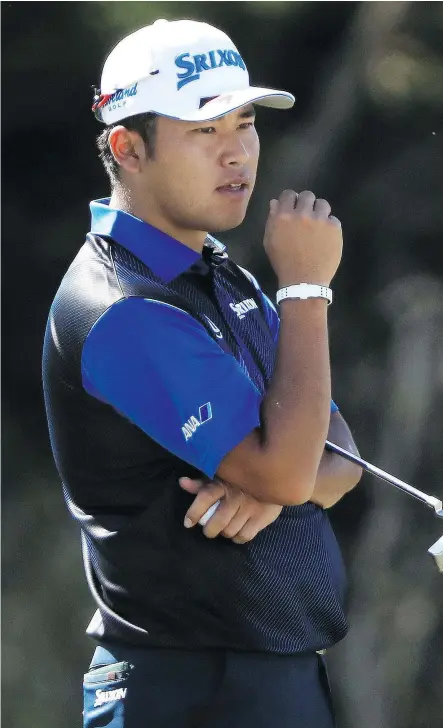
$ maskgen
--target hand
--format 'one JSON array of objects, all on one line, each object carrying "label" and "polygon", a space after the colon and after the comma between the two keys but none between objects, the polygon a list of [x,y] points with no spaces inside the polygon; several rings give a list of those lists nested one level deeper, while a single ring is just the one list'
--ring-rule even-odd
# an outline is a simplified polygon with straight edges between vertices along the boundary
[{"label": "hand", "polygon": [[270,209],[264,237],[264,247],[278,279],[279,287],[295,284],[303,282],[329,286],[341,260],[342,250],[342,233],[340,221],[331,214],[331,207],[326,200],[316,198],[312,192],[304,191],[298,194],[291,190],[284,190],[278,200],[274,199],[270,201]]},{"label": "hand", "polygon": [[189,519],[189,527],[196,525],[200,519],[213,504],[220,501],[218,508],[203,528],[204,535],[209,538],[214,538],[220,534],[238,544],[243,544],[251,540],[262,530],[273,522],[281,514],[282,506],[264,503],[224,482],[218,481],[205,481],[201,479],[192,479],[183,477],[179,479],[180,486],[189,493],[197,494],[184,519]]}]

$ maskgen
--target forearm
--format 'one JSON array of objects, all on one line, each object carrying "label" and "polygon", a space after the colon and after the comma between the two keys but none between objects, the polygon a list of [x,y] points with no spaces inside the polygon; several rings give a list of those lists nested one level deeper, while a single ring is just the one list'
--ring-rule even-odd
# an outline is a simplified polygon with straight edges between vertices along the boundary
[{"label": "forearm", "polygon": [[[299,300],[283,299],[280,309],[280,327],[275,368],[261,408],[260,425],[225,456],[217,471],[217,476],[258,499],[283,505],[295,505],[308,501],[312,495],[328,428],[331,391],[326,300],[318,298]],[[329,286],[340,262],[342,247],[342,235],[340,223],[332,214],[328,201],[318,199],[308,190],[299,194],[286,189],[277,200],[271,200],[264,245],[281,288],[300,282]]]},{"label": "forearm", "polygon": [[[362,477],[362,469],[356,465],[336,454],[325,450],[321,459],[311,500],[324,508],[329,508],[339,501],[343,496],[355,487]],[[348,426],[342,416],[337,412],[332,414],[327,439],[350,452],[359,455],[358,450]]]},{"label": "forearm", "polygon": [[288,300],[283,302],[276,364],[269,388],[263,400],[261,414],[261,427],[249,435],[222,461],[217,474],[219,478],[266,502],[294,505],[308,501],[312,494],[328,428],[331,392],[327,320],[327,305],[324,300],[310,299],[306,300]]},{"label": "forearm", "polygon": [[306,492],[305,499],[309,498],[314,486],[316,472],[322,455],[323,443],[328,427],[331,390],[327,325],[327,305],[322,300],[282,302],[280,338],[274,375],[263,402],[262,413],[263,446],[266,451],[275,453],[275,459],[291,474],[296,459],[298,468],[297,478],[307,483],[312,482],[311,490]]}]

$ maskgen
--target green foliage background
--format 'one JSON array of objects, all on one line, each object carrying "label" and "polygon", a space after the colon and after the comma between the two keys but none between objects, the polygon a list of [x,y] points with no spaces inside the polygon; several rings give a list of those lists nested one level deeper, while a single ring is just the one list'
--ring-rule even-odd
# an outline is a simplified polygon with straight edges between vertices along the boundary
[{"label": "green foliage background", "polygon": [[[298,99],[293,112],[260,111],[258,119],[262,156],[258,186],[244,226],[222,237],[236,261],[251,268],[271,295],[275,284],[261,244],[268,199],[287,186],[329,198],[346,231],[344,260],[335,282],[336,299],[331,316],[331,344],[335,399],[352,427],[362,455],[420,487],[442,497],[443,341],[442,171],[443,167],[443,6],[441,2],[2,2],[3,325],[3,717],[7,728],[81,726],[81,677],[93,649],[83,632],[94,607],[84,582],[77,529],[68,517],[49,447],[40,383],[41,344],[47,312],[60,279],[88,229],[88,200],[107,195],[107,181],[96,157],[94,139],[99,129],[90,112],[92,83],[98,83],[104,57],[123,35],[159,17],[204,19],[221,27],[234,39],[247,63],[254,83],[290,89]],[[331,511],[349,569],[351,632],[329,655],[341,728],[439,728],[442,724],[442,580],[425,551],[441,534],[430,510],[366,476],[357,490]]]}]

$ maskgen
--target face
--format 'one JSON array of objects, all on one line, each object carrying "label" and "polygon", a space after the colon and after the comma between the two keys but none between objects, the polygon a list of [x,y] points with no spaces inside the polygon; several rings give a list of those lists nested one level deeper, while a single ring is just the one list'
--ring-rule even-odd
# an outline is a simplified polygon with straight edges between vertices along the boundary
[{"label": "face", "polygon": [[138,196],[145,195],[147,207],[157,214],[167,226],[165,230],[218,232],[234,228],[243,221],[255,182],[259,155],[259,140],[254,124],[254,110],[251,104],[214,121],[193,123],[174,120],[160,116],[157,121],[154,159],[145,158],[137,176]]}]

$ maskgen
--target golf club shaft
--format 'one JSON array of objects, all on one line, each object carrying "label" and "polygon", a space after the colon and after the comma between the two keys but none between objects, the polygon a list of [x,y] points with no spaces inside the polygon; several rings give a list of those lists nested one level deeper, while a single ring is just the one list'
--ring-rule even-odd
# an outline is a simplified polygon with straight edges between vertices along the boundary
[{"label": "golf club shaft", "polygon": [[[327,440],[325,444],[325,448],[333,452],[358,465],[368,472],[396,487],[406,493],[419,500],[426,505],[434,510],[437,516],[443,517],[443,506],[442,501],[417,489],[416,488],[388,473],[335,444]],[[210,518],[215,512],[219,504],[218,500],[202,517],[199,522],[204,527]]]},{"label": "golf club shaft", "polygon": [[366,461],[335,444],[327,440],[325,444],[326,449],[330,450],[358,465],[368,472],[387,482],[426,504],[437,513],[442,510],[442,501],[419,490]]}]

